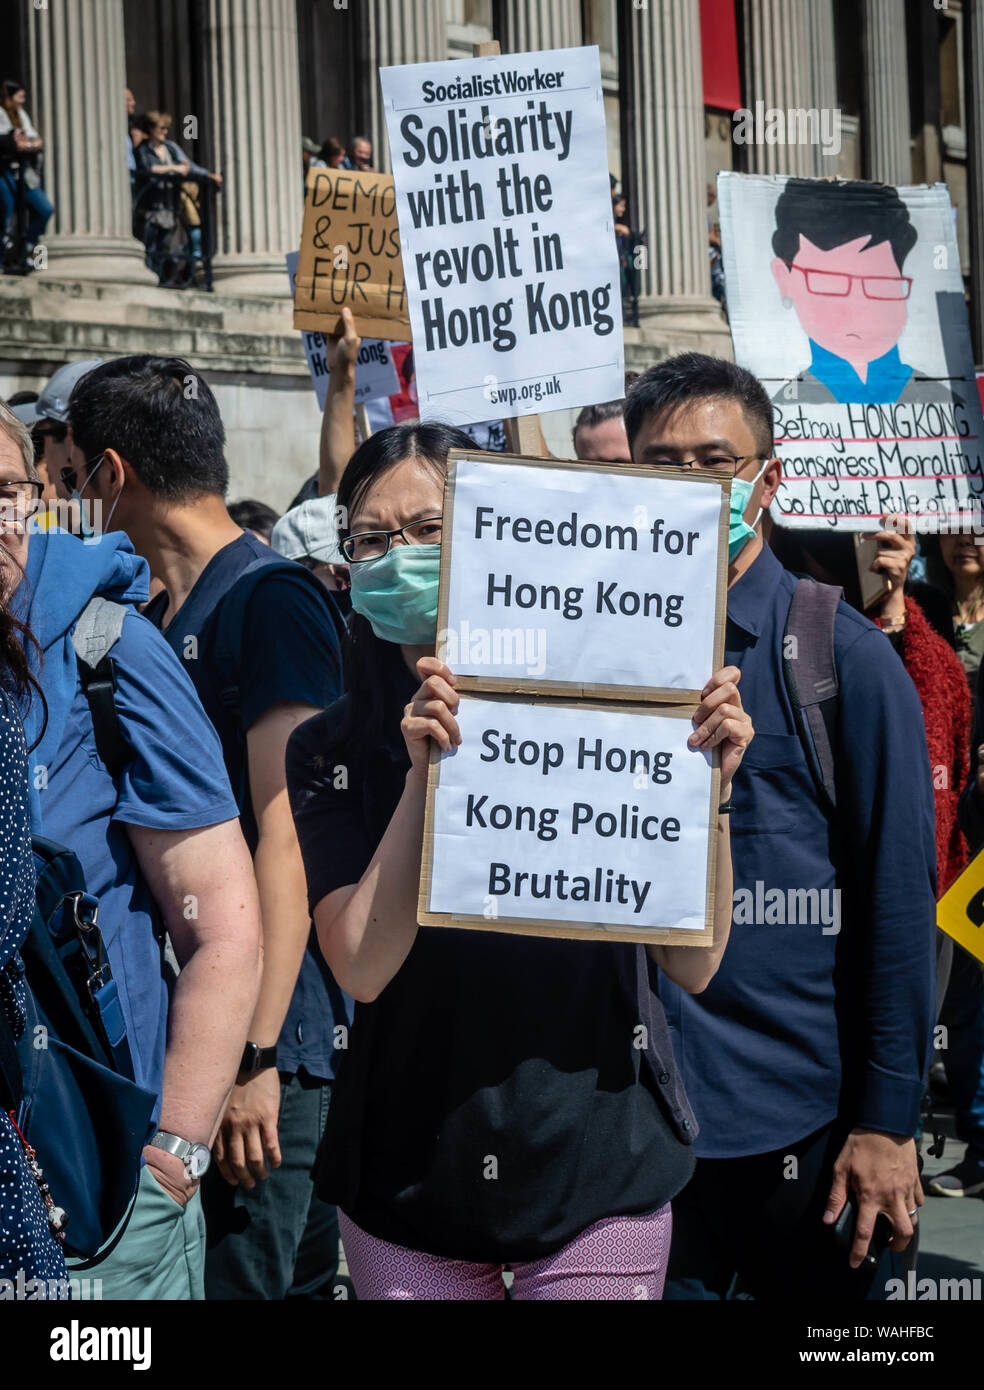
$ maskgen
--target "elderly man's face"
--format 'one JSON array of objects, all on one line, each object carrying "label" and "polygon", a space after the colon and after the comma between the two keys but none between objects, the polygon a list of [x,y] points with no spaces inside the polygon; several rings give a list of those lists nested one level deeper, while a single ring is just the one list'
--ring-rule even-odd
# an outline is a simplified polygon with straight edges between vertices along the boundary
[{"label": "elderly man's face", "polygon": [[372,148],[370,142],[363,140],[357,140],[353,142],[351,158],[356,168],[361,169],[369,169],[372,157]]}]

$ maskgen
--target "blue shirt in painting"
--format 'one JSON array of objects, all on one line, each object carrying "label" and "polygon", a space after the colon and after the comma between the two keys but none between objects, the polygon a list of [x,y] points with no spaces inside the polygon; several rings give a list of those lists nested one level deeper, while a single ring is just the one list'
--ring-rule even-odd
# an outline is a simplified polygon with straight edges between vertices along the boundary
[{"label": "blue shirt in painting", "polygon": [[[769,1152],[811,1134],[836,1117],[879,1131],[910,1136],[916,1129],[935,1015],[935,838],[932,784],[920,701],[909,677],[884,634],[842,601],[835,621],[835,656],[841,698],[835,753],[838,804],[835,817],[825,817],[796,727],[782,672],[783,637],[796,580],[766,547],[728,593],[725,664],[741,668],[741,696],[756,734],[734,779],[731,836],[735,898],[734,922],[720,968],[703,994],[689,995],[660,975],[660,990],[686,1089],[700,1126],[697,1156],[723,1158]],[[801,890],[819,890],[807,903]]]},{"label": "blue shirt in painting", "polygon": [[[29,760],[35,830],[73,850],[83,866],[88,890],[99,900],[99,923],[119,990],[137,1082],[161,1096],[168,1002],[163,974],[157,909],[126,829],[131,825],[172,831],[191,830],[236,819],[237,813],[217,738],[186,673],[161,636],[133,607],[148,596],[148,570],[123,533],[112,533],[87,542],[55,528],[31,534],[25,578],[14,597],[14,611],[36,636],[43,654],[38,675],[47,703],[47,725]],[[95,595],[127,606],[121,636],[111,652],[116,674],[115,708],[134,755],[115,782],[99,759],[89,707],[80,680],[71,636],[79,616]],[[38,740],[44,715],[37,698],[23,709],[30,743]]]},{"label": "blue shirt in painting", "polygon": [[846,359],[831,352],[810,339],[812,358],[809,370],[834,396],[838,402],[855,402],[869,404],[896,403],[915,373],[913,368],[901,362],[897,345],[882,356],[869,362],[866,381],[862,381],[855,369]]}]

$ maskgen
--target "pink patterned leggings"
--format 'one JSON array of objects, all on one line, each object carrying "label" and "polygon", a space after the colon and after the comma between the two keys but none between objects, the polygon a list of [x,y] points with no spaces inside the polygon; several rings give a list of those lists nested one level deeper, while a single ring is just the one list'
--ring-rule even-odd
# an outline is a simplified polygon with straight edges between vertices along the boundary
[{"label": "pink patterned leggings", "polygon": [[[574,1240],[547,1258],[510,1265],[514,1275],[512,1295],[515,1300],[657,1300],[662,1298],[671,1233],[670,1203],[653,1213],[607,1218],[585,1229]],[[360,1301],[401,1300],[491,1301],[504,1299],[503,1265],[455,1260],[424,1253],[381,1240],[366,1233],[339,1210],[339,1223],[350,1274]]]}]

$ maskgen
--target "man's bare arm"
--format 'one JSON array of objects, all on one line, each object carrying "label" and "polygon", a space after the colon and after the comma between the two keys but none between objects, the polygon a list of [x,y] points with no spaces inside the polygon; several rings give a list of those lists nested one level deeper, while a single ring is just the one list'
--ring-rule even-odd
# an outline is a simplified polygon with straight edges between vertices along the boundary
[{"label": "man's bare arm", "polygon": [[318,491],[320,496],[329,496],[337,493],[342,474],[355,449],[354,411],[356,363],[361,341],[355,329],[354,319],[350,309],[346,308],[341,311],[346,330],[343,335],[332,339],[328,355],[330,374],[320,440]]},{"label": "man's bare arm", "polygon": [[[241,1059],[247,1030],[259,989],[262,957],[259,905],[251,860],[237,819],[190,831],[169,831],[132,825],[126,827],[142,872],[163,917],[181,968],[170,1007],[160,1127],[193,1142],[211,1144]],[[169,1176],[179,1191],[184,1186],[183,1165],[171,1156],[151,1148],[144,1151],[154,1168]],[[194,1184],[177,1192],[167,1184],[179,1201],[193,1194]]]}]

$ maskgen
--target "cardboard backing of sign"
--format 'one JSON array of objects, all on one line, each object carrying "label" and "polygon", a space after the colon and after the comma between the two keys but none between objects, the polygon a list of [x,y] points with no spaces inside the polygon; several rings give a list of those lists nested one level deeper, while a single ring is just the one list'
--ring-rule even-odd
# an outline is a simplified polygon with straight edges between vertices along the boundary
[{"label": "cardboard backing of sign", "polygon": [[[727,590],[729,513],[731,478],[694,469],[684,470],[655,466],[633,466],[496,454],[493,461],[505,470],[512,466],[647,478],[658,477],[673,481],[685,480],[720,490],[721,502],[718,525],[713,660],[707,676],[723,667]],[[529,675],[494,677],[456,673],[457,687],[460,691],[549,695],[658,703],[699,704],[702,689],[553,680]],[[450,601],[453,520],[458,462],[476,457],[463,451],[452,450],[449,454],[444,500],[444,514],[437,633],[447,633]],[[508,476],[504,471],[504,495],[515,501],[515,491],[510,491]],[[437,654],[444,660],[446,648],[440,643]]]},{"label": "cardboard backing of sign", "polygon": [[352,309],[359,336],[405,343],[411,336],[392,176],[379,173],[317,168],[308,171],[301,245],[295,282],[294,328],[339,336],[344,328],[340,315],[343,307]]},{"label": "cardboard backing of sign", "polygon": [[981,851],[937,903],[937,925],[980,962],[984,963],[984,851]]},{"label": "cardboard backing of sign", "polygon": [[[429,911],[434,863],[435,794],[440,785],[443,758],[439,747],[433,742],[428,772],[422,857],[418,901],[418,925],[489,931],[577,940],[601,940],[658,945],[686,945],[704,949],[714,945],[715,881],[718,849],[717,814],[720,792],[719,750],[713,749],[707,814],[706,903],[703,929],[658,927],[632,929],[603,922],[573,924],[545,918],[514,917],[504,914],[488,917],[481,913],[462,915]],[[588,720],[592,712],[632,713],[651,717],[663,716],[684,721],[687,737],[696,706],[633,705],[611,702],[540,700],[534,697],[505,696],[482,696],[500,703],[537,705],[581,711]]]}]

